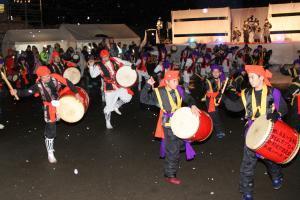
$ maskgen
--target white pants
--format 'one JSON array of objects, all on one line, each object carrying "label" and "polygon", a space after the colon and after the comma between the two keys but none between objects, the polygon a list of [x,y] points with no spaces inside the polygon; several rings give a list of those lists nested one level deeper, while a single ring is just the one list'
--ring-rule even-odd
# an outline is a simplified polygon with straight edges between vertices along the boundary
[{"label": "white pants", "polygon": [[106,106],[104,108],[104,113],[107,114],[108,114],[113,111],[117,108],[121,107],[124,103],[127,103],[131,101],[132,95],[128,94],[127,90],[124,88],[120,88],[114,91],[110,91],[106,92],[105,93]]},{"label": "white pants", "polygon": [[148,80],[150,77],[148,73],[144,71],[139,71],[138,69],[137,73],[138,71],[138,78],[139,84],[138,85],[138,89],[141,90],[142,78],[145,78],[143,79]]}]

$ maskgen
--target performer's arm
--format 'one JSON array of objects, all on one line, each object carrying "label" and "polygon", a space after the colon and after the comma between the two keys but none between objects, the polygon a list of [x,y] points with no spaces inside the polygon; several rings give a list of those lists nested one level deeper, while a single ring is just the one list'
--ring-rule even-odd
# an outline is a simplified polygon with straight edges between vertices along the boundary
[{"label": "performer's arm", "polygon": [[88,61],[88,66],[90,74],[92,78],[95,78],[101,74],[100,68],[96,65],[95,64],[93,60],[89,60],[91,61]]},{"label": "performer's arm", "polygon": [[37,84],[35,84],[30,87],[31,88],[20,90],[21,89],[16,90],[17,95],[20,97],[25,97],[30,96],[36,93],[39,93],[39,90]]},{"label": "performer's arm", "polygon": [[278,111],[282,117],[283,116],[286,115],[288,112],[288,108],[286,102],[283,97],[284,96],[280,95],[280,98]]},{"label": "performer's arm", "polygon": [[[145,104],[157,106],[159,107],[158,101],[156,96],[154,92],[149,90],[153,89],[152,88],[152,86],[155,82],[152,77],[147,81],[147,82],[143,88],[140,94],[140,102]],[[150,82],[151,84],[148,83]]]},{"label": "performer's arm", "polygon": [[124,60],[121,59],[116,57],[111,58],[119,65],[131,66],[133,64],[131,62]]},{"label": "performer's arm", "polygon": [[58,74],[55,74],[55,73],[51,75],[53,77],[57,80],[63,85],[70,88],[72,92],[77,93],[78,93],[78,91],[76,87],[74,86],[72,82]]},{"label": "performer's arm", "polygon": [[162,72],[162,64],[159,63],[154,70],[154,73],[157,74],[161,72]]},{"label": "performer's arm", "polygon": [[183,102],[190,107],[197,104],[196,103],[196,102],[194,98],[189,94],[185,92],[185,90],[183,90],[184,92],[184,95]]}]

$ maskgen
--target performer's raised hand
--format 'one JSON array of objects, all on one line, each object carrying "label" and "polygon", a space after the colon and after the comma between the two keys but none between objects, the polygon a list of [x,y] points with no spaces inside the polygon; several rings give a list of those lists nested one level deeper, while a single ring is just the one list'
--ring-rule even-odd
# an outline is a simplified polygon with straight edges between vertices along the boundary
[{"label": "performer's raised hand", "polygon": [[152,86],[155,84],[155,81],[152,76],[147,80],[147,83]]},{"label": "performer's raised hand", "polygon": [[93,66],[95,62],[94,59],[90,59],[88,62],[88,66]]},{"label": "performer's raised hand", "polygon": [[199,117],[200,113],[200,110],[194,105],[190,107],[192,108],[191,109],[192,113],[198,117]]},{"label": "performer's raised hand", "polygon": [[10,92],[11,95],[13,96],[17,95],[17,90],[15,89],[11,89]]}]

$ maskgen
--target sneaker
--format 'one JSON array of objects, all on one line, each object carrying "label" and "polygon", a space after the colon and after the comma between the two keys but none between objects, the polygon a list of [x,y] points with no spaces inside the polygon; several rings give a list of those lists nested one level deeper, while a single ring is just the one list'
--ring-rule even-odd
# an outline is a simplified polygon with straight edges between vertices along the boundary
[{"label": "sneaker", "polygon": [[120,109],[116,108],[114,110],[118,115],[122,115],[122,113],[118,110]]},{"label": "sneaker", "polygon": [[57,163],[57,161],[55,157],[53,152],[49,152],[48,155],[48,159],[49,163],[53,163],[51,164]]},{"label": "sneaker", "polygon": [[220,133],[216,133],[218,134],[216,135],[218,139],[221,139],[225,137],[225,133],[223,132],[218,132]]},{"label": "sneaker", "polygon": [[281,188],[282,187],[283,179],[284,178],[277,178],[273,180],[272,179],[272,184],[274,189],[277,190]]},{"label": "sneaker", "polygon": [[253,195],[248,193],[248,195],[246,192],[244,195],[243,193],[242,200],[253,200]]},{"label": "sneaker", "polygon": [[168,177],[164,180],[167,180],[165,181],[171,184],[178,185],[182,184],[181,183],[181,180],[175,177]]},{"label": "sneaker", "polygon": [[0,124],[0,129],[4,129],[5,126],[2,124]]},{"label": "sneaker", "polygon": [[112,125],[111,125],[110,121],[106,121],[106,128],[109,129],[113,129]]}]

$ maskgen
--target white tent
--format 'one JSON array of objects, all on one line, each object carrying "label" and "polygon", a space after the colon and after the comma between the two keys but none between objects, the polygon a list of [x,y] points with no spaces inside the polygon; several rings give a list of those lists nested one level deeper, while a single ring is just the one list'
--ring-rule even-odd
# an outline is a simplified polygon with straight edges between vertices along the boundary
[{"label": "white tent", "polygon": [[72,35],[68,32],[63,30],[64,29],[26,29],[22,30],[11,30],[7,31],[4,37],[2,44],[2,49],[3,55],[6,55],[8,47],[18,51],[25,50],[26,50],[27,45],[34,45],[39,49],[37,50],[41,51],[43,46],[46,45],[52,45],[52,46],[56,43],[60,44],[62,48],[66,50],[69,46],[75,47],[76,44],[74,39]]},{"label": "white tent", "polygon": [[91,42],[97,42],[95,43],[101,42],[104,37],[108,37],[113,38],[115,42],[120,42],[123,44],[129,44],[133,41],[137,44],[139,44],[141,40],[139,36],[128,27],[127,25],[123,24],[62,24],[59,28],[69,32],[75,39],[77,43],[77,48],[81,48]]}]

